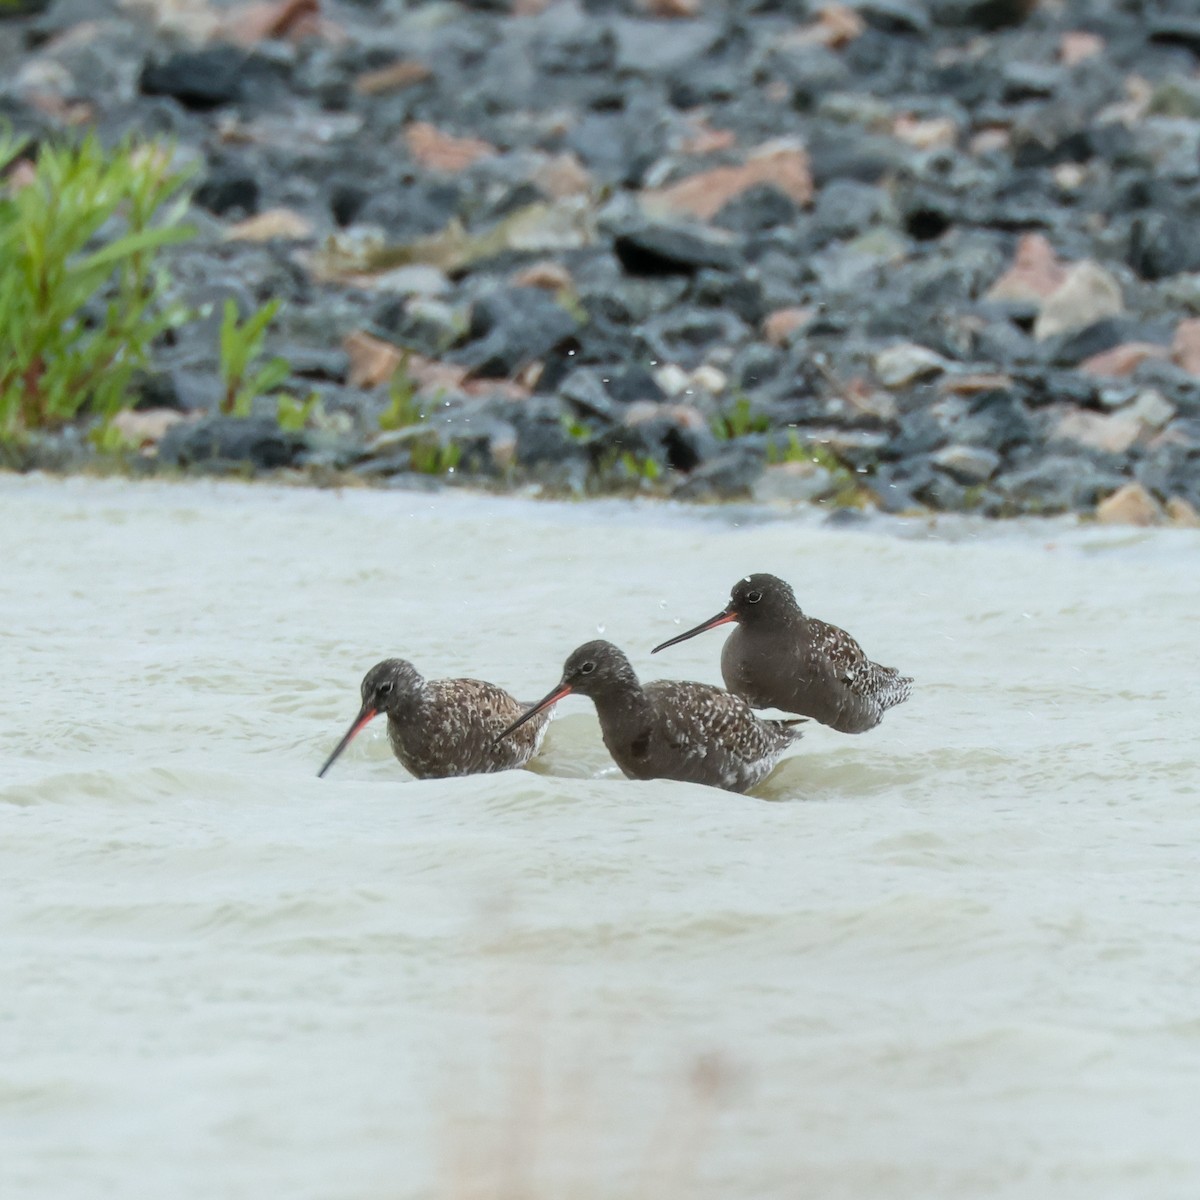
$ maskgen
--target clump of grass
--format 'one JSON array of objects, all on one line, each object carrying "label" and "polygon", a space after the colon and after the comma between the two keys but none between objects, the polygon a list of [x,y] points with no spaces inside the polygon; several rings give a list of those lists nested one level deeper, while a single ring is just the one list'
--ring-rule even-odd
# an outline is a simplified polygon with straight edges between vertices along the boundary
[{"label": "clump of grass", "polygon": [[730,440],[750,434],[769,431],[771,422],[767,416],[754,412],[749,398],[743,393],[738,393],[732,403],[718,413],[711,423],[712,432],[719,440]]},{"label": "clump of grass", "polygon": [[789,430],[787,442],[781,446],[774,442],[769,445],[767,451],[767,462],[772,465],[797,462],[811,463],[829,473],[831,486],[829,501],[834,507],[861,508],[867,503],[868,495],[860,485],[856,477],[827,446],[804,442],[794,430]]},{"label": "clump of grass", "polygon": [[838,477],[852,478],[852,474],[836,455],[825,445],[804,442],[794,430],[789,430],[787,442],[781,446],[774,441],[767,448],[767,462],[773,464],[796,462],[810,462]]},{"label": "clump of grass", "polygon": [[413,470],[422,474],[433,475],[452,474],[459,464],[462,454],[462,448],[455,443],[443,443],[435,439],[422,437],[413,441],[410,450],[410,462]]},{"label": "clump of grass", "polygon": [[306,428],[321,408],[320,395],[313,391],[304,401],[299,400],[288,393],[279,395],[276,418],[280,429],[286,432],[299,432]]},{"label": "clump of grass", "polygon": [[650,488],[659,482],[663,474],[663,467],[652,456],[610,445],[594,457],[589,473],[588,489],[593,492],[603,492],[610,489],[631,485],[636,489]]},{"label": "clump of grass", "polygon": [[424,421],[428,415],[423,409],[418,396],[418,385],[408,369],[409,357],[405,354],[395,371],[389,384],[390,403],[380,415],[379,426],[381,430],[390,431],[406,428]]},{"label": "clump of grass", "polygon": [[626,476],[632,480],[653,483],[661,477],[662,471],[656,460],[649,456],[639,456],[629,451],[625,451],[620,456],[619,463]]},{"label": "clump of grass", "polygon": [[289,377],[290,369],[288,362],[280,357],[271,358],[257,368],[253,365],[261,357],[268,327],[280,309],[280,301],[272,300],[240,322],[236,301],[227,298],[224,306],[220,337],[220,372],[223,388],[219,410],[224,414],[239,417],[249,416],[256,399],[275,390]]},{"label": "clump of grass", "polygon": [[[187,317],[186,309],[161,303],[167,276],[160,251],[193,236],[194,230],[184,224],[186,173],[173,168],[166,147],[127,141],[109,151],[91,134],[74,146],[41,145],[28,182],[0,190],[0,324],[4,342],[0,365],[0,441],[18,440],[29,432],[65,423],[86,409],[106,421],[132,403],[130,385],[135,372],[144,366],[155,338]],[[0,125],[0,172],[13,165],[25,149],[25,142]]]},{"label": "clump of grass", "polygon": [[586,423],[577,418],[564,414],[559,419],[567,439],[577,444],[587,444],[592,438],[592,432]]}]

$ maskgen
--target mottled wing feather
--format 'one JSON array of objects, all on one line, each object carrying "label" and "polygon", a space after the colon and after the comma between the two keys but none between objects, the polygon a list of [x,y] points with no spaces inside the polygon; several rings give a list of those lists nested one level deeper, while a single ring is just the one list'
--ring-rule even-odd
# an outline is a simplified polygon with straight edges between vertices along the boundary
[{"label": "mottled wing feather", "polygon": [[913,682],[911,678],[900,676],[897,669],[883,666],[869,659],[854,638],[843,629],[814,618],[808,619],[813,657],[823,658],[829,663],[834,676],[848,687],[855,694],[874,701],[881,711],[900,703],[908,697]]},{"label": "mottled wing feather", "polygon": [[427,774],[456,775],[491,772],[523,766],[539,750],[551,713],[540,714],[500,742],[496,737],[525,711],[525,707],[502,688],[488,682],[474,679],[433,680],[426,687],[423,701],[421,742],[412,746],[414,763]]},{"label": "mottled wing feather", "polygon": [[799,731],[759,719],[743,700],[721,689],[704,684],[675,681],[661,681],[647,685],[646,692],[654,696],[656,706],[664,715],[663,732],[674,747],[689,758],[707,758],[714,747],[718,747],[732,758],[747,763],[754,763],[778,754],[799,735]]}]

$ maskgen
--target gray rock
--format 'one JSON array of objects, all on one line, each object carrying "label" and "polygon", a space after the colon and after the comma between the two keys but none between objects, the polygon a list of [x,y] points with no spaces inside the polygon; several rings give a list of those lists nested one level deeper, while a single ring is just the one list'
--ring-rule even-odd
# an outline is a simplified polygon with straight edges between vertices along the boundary
[{"label": "gray rock", "polygon": [[653,374],[640,364],[634,363],[607,369],[601,378],[608,393],[616,402],[623,404],[631,404],[642,401],[660,402],[666,399],[666,394],[658,384]]},{"label": "gray rock", "polygon": [[989,481],[999,468],[1002,460],[999,454],[984,447],[954,444],[945,447],[935,453],[931,460],[934,466],[947,474],[958,483],[968,486],[981,484]]},{"label": "gray rock", "polygon": [[815,224],[821,236],[828,238],[853,236],[862,232],[881,218],[887,208],[887,198],[881,188],[852,180],[834,180],[818,194],[814,215]]},{"label": "gray rock", "polygon": [[1135,215],[1130,225],[1125,259],[1141,278],[1154,281],[1182,273],[1200,271],[1200,240],[1195,237],[1195,220],[1178,213],[1154,211]]},{"label": "gray rock", "polygon": [[908,343],[889,347],[876,353],[873,364],[875,375],[884,386],[893,389],[905,388],[922,380],[935,377],[946,370],[948,363],[942,356],[924,346]]},{"label": "gray rock", "polygon": [[506,415],[516,432],[515,458],[518,465],[525,468],[535,468],[547,465],[574,462],[586,464],[590,461],[586,446],[571,438],[564,425],[558,403],[546,399],[510,405]]},{"label": "gray rock", "polygon": [[1002,455],[1008,455],[1016,448],[1040,441],[1042,436],[1041,419],[1035,420],[1021,401],[1015,394],[1002,388],[974,397],[967,413],[953,422],[952,433],[954,442],[990,449]]},{"label": "gray rock", "polygon": [[1017,511],[1040,514],[1048,514],[1089,509],[1101,498],[1127,481],[1119,472],[1099,467],[1084,456],[1049,455],[1028,467],[1001,477],[995,485],[997,492]]},{"label": "gray rock", "polygon": [[470,367],[475,375],[490,378],[511,376],[523,364],[542,358],[563,345],[577,332],[579,321],[541,288],[507,287],[494,290],[478,300],[472,308],[468,332],[469,344],[453,356],[455,360]]},{"label": "gray rock", "polygon": [[230,45],[216,45],[193,51],[180,51],[161,61],[146,62],[141,75],[140,90],[146,96],[170,95],[186,107],[199,110],[211,109],[253,96],[259,99],[265,90],[275,91],[278,80],[276,69],[263,58]]},{"label": "gray rock", "polygon": [[955,27],[972,27],[988,30],[996,30],[1022,22],[1036,6],[1033,0],[933,0],[932,13],[934,20],[941,25]]},{"label": "gray rock", "polygon": [[613,245],[614,251],[625,270],[633,275],[693,274],[703,268],[734,272],[739,267],[739,257],[730,239],[704,227],[647,223],[637,226],[628,226],[616,235]]},{"label": "gray rock", "polygon": [[600,368],[586,367],[574,370],[564,379],[558,390],[561,398],[584,416],[596,418],[605,423],[613,423],[619,419],[619,409],[607,390]]},{"label": "gray rock", "polygon": [[726,203],[713,218],[713,225],[743,235],[759,234],[792,227],[802,220],[802,211],[791,199],[776,188],[768,185],[758,185],[748,189]]},{"label": "gray rock", "polygon": [[168,430],[158,447],[159,462],[182,467],[205,465],[251,466],[260,470],[272,470],[293,465],[305,449],[308,441],[303,433],[282,431],[275,422],[266,418],[241,418],[214,416],[195,422],[179,422]]},{"label": "gray rock", "polygon": [[1075,366],[1089,358],[1128,342],[1158,340],[1149,336],[1136,322],[1124,317],[1105,317],[1086,326],[1047,338],[1042,346],[1042,357],[1057,366]]},{"label": "gray rock", "polygon": [[852,6],[861,14],[870,27],[886,33],[894,33],[926,35],[930,29],[930,19],[926,6],[914,0],[855,0]]},{"label": "gray rock", "polygon": [[752,484],[752,497],[757,502],[775,502],[810,503],[834,495],[841,483],[836,475],[825,467],[815,463],[802,462],[785,462],[767,466],[761,475]]},{"label": "gray rock", "polygon": [[463,336],[466,323],[463,312],[448,303],[431,297],[414,296],[404,300],[389,299],[377,309],[372,323],[377,331],[386,339],[430,357],[440,357]]},{"label": "gray rock", "polygon": [[782,47],[769,58],[769,69],[793,89],[792,103],[799,110],[806,111],[816,106],[820,99],[846,86],[852,74],[841,56],[820,44]]},{"label": "gray rock", "polygon": [[1001,72],[1003,87],[1003,98],[1006,104],[1017,104],[1025,101],[1051,97],[1067,80],[1066,70],[1061,66],[1027,62],[1010,62],[1002,65]]},{"label": "gray rock", "polygon": [[1150,19],[1147,32],[1150,41],[1160,44],[1182,46],[1200,57],[1200,17],[1180,14],[1172,15],[1165,14]]},{"label": "gray rock", "polygon": [[755,483],[763,473],[766,457],[764,444],[750,444],[750,439],[744,439],[730,446],[699,467],[673,488],[672,495],[677,498],[691,500],[720,500],[746,497],[751,495]]},{"label": "gray rock", "polygon": [[245,167],[224,163],[211,169],[193,193],[193,201],[218,216],[247,216],[255,214],[259,210],[260,188],[258,180],[253,173]]},{"label": "gray rock", "polygon": [[614,22],[612,27],[616,37],[616,66],[619,70],[654,75],[677,70],[710,51],[722,37],[722,29],[718,24],[699,20],[683,21],[658,21],[622,18]]},{"label": "gray rock", "polygon": [[1113,274],[1094,261],[1084,260],[1073,265],[1069,270],[1062,286],[1044,302],[1034,327],[1034,338],[1041,341],[1058,334],[1080,330],[1101,320],[1122,314],[1124,308],[1121,286]]}]

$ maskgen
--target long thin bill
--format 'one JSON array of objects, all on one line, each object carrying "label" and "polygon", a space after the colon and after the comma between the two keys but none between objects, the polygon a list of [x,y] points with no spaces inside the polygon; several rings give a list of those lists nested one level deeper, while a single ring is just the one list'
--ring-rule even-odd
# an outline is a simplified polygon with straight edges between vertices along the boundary
[{"label": "long thin bill", "polygon": [[377,714],[377,709],[364,707],[347,732],[338,744],[318,773],[318,778],[323,777],[335,761],[357,735]]},{"label": "long thin bill", "polygon": [[569,685],[561,684],[540,701],[531,707],[520,717],[495,737],[494,742],[498,742],[510,735],[518,728],[538,714],[571,693],[572,689]]},{"label": "long thin bill", "polygon": [[690,630],[660,644],[651,651],[652,654],[689,639],[699,634],[724,624],[737,621],[736,614],[728,611],[723,611]]}]

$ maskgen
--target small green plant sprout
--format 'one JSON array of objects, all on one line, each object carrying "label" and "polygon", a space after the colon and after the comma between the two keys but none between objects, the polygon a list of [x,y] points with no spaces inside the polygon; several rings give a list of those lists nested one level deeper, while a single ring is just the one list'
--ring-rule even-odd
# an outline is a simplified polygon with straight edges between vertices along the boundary
[{"label": "small green plant sprout", "polygon": [[624,451],[618,461],[624,473],[629,479],[640,482],[654,483],[660,478],[662,471],[656,460],[648,456],[642,457],[636,455],[630,451]]},{"label": "small green plant sprout", "polygon": [[[30,431],[61,424],[88,410],[106,421],[133,402],[131,383],[159,334],[187,319],[185,308],[162,303],[168,281],[161,251],[194,235],[184,223],[186,173],[172,167],[170,150],[158,144],[128,141],[109,151],[91,134],[75,145],[42,144],[29,170],[0,179],[0,324],[4,341],[0,367],[0,441],[19,440]],[[0,123],[0,176],[18,161],[26,146]]]},{"label": "small green plant sprout", "polygon": [[277,422],[281,430],[288,432],[299,432],[305,429],[319,412],[321,404],[318,392],[312,392],[303,402],[288,393],[281,393],[278,398],[277,411]]},{"label": "small green plant sprout", "polygon": [[770,428],[770,420],[765,415],[754,412],[749,398],[743,393],[736,393],[732,403],[718,413],[711,423],[712,432],[718,439],[729,440],[749,434],[767,432]]},{"label": "small green plant sprout", "polygon": [[789,429],[786,443],[781,445],[776,441],[771,441],[767,448],[767,462],[772,465],[781,463],[800,462],[816,462],[817,460],[811,448],[801,440],[794,429]]},{"label": "small green plant sprout", "polygon": [[583,444],[589,442],[593,436],[592,431],[587,424],[578,418],[565,413],[560,416],[560,422],[565,435],[571,441],[578,444]]},{"label": "small green plant sprout", "polygon": [[276,356],[255,369],[253,365],[261,355],[268,327],[280,308],[280,300],[271,300],[243,322],[239,322],[236,302],[230,298],[225,301],[220,336],[220,370],[223,387],[220,410],[223,414],[244,417],[249,416],[255,399],[276,390],[288,377],[291,368],[285,359]]},{"label": "small green plant sprout", "polygon": [[379,428],[384,431],[391,431],[409,427],[424,421],[428,415],[418,397],[418,386],[409,369],[410,355],[405,351],[389,383],[390,403],[379,416]]},{"label": "small green plant sprout", "polygon": [[443,443],[435,437],[422,436],[413,440],[410,449],[410,461],[413,470],[422,474],[433,475],[453,474],[459,464],[462,454],[461,446],[453,442]]}]

